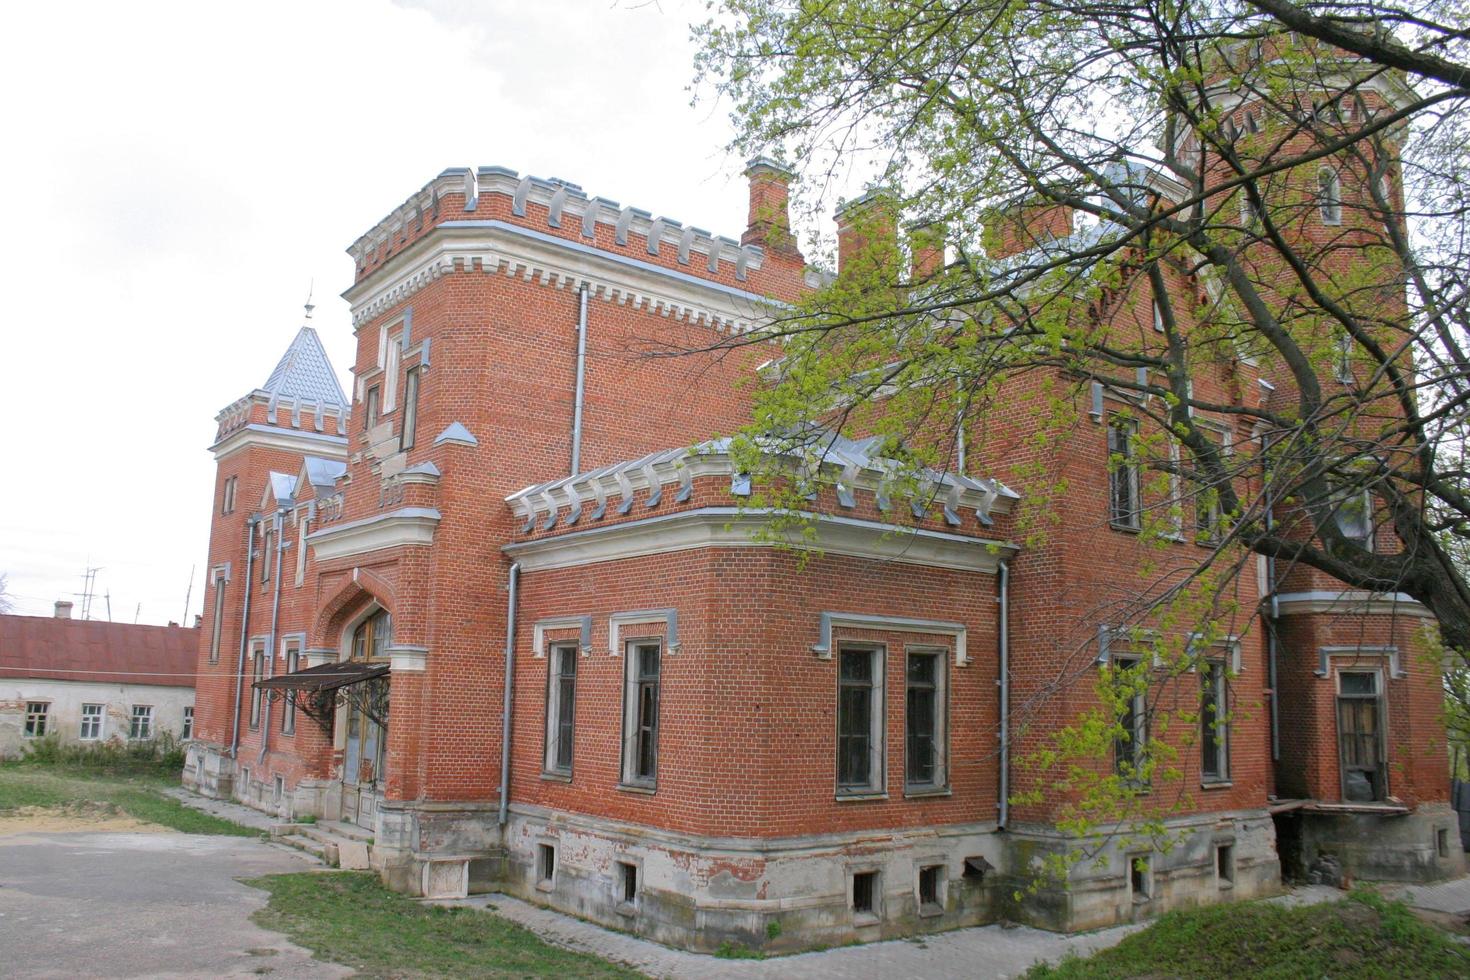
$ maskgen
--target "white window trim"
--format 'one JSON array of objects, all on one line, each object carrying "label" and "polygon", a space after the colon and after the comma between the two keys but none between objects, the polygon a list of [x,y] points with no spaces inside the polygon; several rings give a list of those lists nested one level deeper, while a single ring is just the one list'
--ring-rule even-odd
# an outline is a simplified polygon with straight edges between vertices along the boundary
[{"label": "white window trim", "polygon": [[[904,791],[906,796],[940,795],[949,791],[949,685],[948,652],[945,648],[928,645],[913,645],[905,648],[904,681],[905,728],[904,735],[904,766],[903,773]],[[908,779],[907,706],[908,675],[906,662],[911,655],[935,654],[937,666],[935,692],[936,702],[935,735],[936,749],[935,780],[925,783],[910,783]]]},{"label": "white window trim", "polygon": [[[583,656],[591,655],[591,639],[592,619],[590,615],[552,617],[538,621],[533,626],[533,657],[540,660],[546,656],[546,635],[547,631],[578,629],[580,633],[578,645]],[[610,621],[610,633],[613,628]]]},{"label": "white window trim", "polygon": [[[51,733],[51,725],[52,715],[50,710],[52,702],[48,700],[31,700],[27,699],[25,703],[24,722],[22,729],[24,738],[31,738],[44,737]],[[31,720],[33,716],[39,717],[41,721],[41,732],[34,734],[25,731],[31,726]],[[31,710],[31,705],[40,705],[40,711]]]},{"label": "white window trim", "polygon": [[818,659],[833,660],[833,629],[846,627],[887,632],[904,632],[951,636],[954,640],[954,662],[956,667],[965,667],[971,663],[967,650],[967,627],[964,623],[831,611],[822,611],[819,620],[819,641],[811,647]]},{"label": "white window trim", "polygon": [[[662,624],[666,627],[663,642],[664,651],[671,655],[678,654],[681,645],[678,635],[678,614],[676,609],[668,608],[620,612],[609,616],[609,652],[611,656],[618,656],[625,651],[626,645],[620,641],[620,631],[624,626]],[[577,626],[582,621],[577,620]]]},{"label": "white window trim", "polygon": [[[865,800],[887,798],[886,714],[887,710],[887,650],[884,644],[856,640],[841,642],[837,649],[834,697],[838,702],[833,713],[834,737],[833,773],[836,800]],[[873,682],[870,692],[869,781],[864,785],[843,786],[838,780],[841,721],[841,653],[850,652],[866,652],[873,659],[872,672]]]},{"label": "white window trim", "polygon": [[[97,741],[103,739],[105,735],[106,711],[106,704],[96,703],[84,703],[81,707],[79,730],[79,741]],[[94,735],[89,736],[85,734],[88,720],[97,720],[97,729]],[[96,714],[89,717],[87,708],[97,708]]]},{"label": "white window trim", "polygon": [[[662,732],[661,718],[664,698],[663,654],[667,648],[663,639],[658,637],[628,639],[625,644],[623,679],[623,717],[619,788],[652,793],[656,789],[659,764],[659,743]],[[638,657],[632,655],[633,648],[647,645],[657,646],[659,650],[658,690],[656,702],[654,729],[654,774],[651,778],[635,775],[637,748],[637,721],[638,701],[636,695]]]},{"label": "white window trim", "polygon": [[[148,704],[130,704],[128,741],[143,741],[150,740],[154,737],[155,729],[154,705]],[[145,734],[133,734],[137,728],[136,721],[140,718],[147,720],[147,730]],[[140,714],[138,709],[146,709]]]},{"label": "white window trim", "polygon": [[187,705],[183,707],[181,714],[181,738],[188,740],[193,738],[195,718],[194,717],[194,705]]}]

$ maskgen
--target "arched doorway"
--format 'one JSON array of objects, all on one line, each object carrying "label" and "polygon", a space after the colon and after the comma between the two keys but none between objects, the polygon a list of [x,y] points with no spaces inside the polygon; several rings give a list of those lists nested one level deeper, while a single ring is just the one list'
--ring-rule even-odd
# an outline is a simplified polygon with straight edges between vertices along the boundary
[{"label": "arched doorway", "polygon": [[[386,772],[386,729],[388,722],[388,677],[381,677],[362,685],[371,688],[360,697],[351,698],[345,706],[342,781],[342,819],[372,830]],[[392,620],[387,610],[379,608],[358,623],[351,634],[348,656],[349,661],[366,665],[388,663],[392,636]]]}]

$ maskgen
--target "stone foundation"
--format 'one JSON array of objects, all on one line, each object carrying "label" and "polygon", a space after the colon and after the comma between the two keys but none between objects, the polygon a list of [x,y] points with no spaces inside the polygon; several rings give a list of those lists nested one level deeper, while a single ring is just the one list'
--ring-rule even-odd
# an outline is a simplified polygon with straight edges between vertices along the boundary
[{"label": "stone foundation", "polygon": [[1326,812],[1305,808],[1278,814],[1276,820],[1286,875],[1295,880],[1314,878],[1331,884],[1348,883],[1361,879],[1421,883],[1457,876],[1465,872],[1465,856],[1459,841],[1457,814],[1445,803],[1425,804],[1410,813]]}]

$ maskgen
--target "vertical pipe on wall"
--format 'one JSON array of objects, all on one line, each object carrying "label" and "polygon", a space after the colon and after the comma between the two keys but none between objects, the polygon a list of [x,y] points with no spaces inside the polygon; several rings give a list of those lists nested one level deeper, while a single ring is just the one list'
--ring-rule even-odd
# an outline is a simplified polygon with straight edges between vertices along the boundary
[{"label": "vertical pipe on wall", "polygon": [[999,734],[999,780],[998,827],[1003,830],[1008,823],[1009,767],[1010,744],[1009,735],[1009,621],[1008,613],[1009,583],[1009,563],[1002,560],[999,564],[999,636],[998,640]]},{"label": "vertical pipe on wall", "polygon": [[253,515],[246,520],[247,538],[247,562],[243,581],[244,589],[244,597],[234,699],[234,709],[230,753],[232,759],[237,757],[239,738],[239,724],[246,654],[248,642],[249,622],[253,577],[254,537],[261,518]]},{"label": "vertical pipe on wall", "polygon": [[[275,544],[273,601],[270,630],[266,652],[267,677],[274,676],[281,587],[281,558],[286,546],[284,533],[283,510],[277,510],[273,518],[273,532]],[[262,764],[268,751],[271,711],[271,699],[263,696],[264,706],[261,733],[261,744],[257,764]],[[266,556],[266,560],[271,560],[270,556]]]},{"label": "vertical pipe on wall", "polygon": [[512,701],[515,655],[514,646],[520,564],[516,561],[509,568],[502,724],[502,744],[498,823],[504,827],[508,817],[508,798],[510,774]]},{"label": "vertical pipe on wall", "polygon": [[579,287],[578,337],[574,400],[574,413],[572,426],[570,475],[576,475],[580,470],[580,449],[584,403],[588,297],[588,288],[585,282]]}]

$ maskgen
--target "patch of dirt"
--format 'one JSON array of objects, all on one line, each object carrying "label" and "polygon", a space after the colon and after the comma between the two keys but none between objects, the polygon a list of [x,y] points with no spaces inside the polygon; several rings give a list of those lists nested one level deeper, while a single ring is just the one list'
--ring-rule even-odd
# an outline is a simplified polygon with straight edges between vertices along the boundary
[{"label": "patch of dirt", "polygon": [[94,803],[78,803],[60,807],[43,807],[29,806],[0,811],[0,836],[28,833],[165,832],[170,828],[133,818],[108,804]]}]

